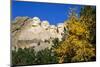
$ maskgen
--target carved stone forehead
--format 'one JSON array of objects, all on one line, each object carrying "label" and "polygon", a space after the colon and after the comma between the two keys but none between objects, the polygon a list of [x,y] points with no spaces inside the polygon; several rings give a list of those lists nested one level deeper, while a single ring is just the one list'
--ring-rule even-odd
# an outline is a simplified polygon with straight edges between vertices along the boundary
[{"label": "carved stone forehead", "polygon": [[37,17],[33,17],[33,20],[41,20]]},{"label": "carved stone forehead", "polygon": [[56,26],[55,25],[51,25],[50,28],[56,28]]},{"label": "carved stone forehead", "polygon": [[56,26],[59,27],[63,27],[65,25],[62,23],[60,23]]},{"label": "carved stone forehead", "polygon": [[44,22],[43,20],[41,24],[44,24],[49,25],[49,22],[45,20]]}]

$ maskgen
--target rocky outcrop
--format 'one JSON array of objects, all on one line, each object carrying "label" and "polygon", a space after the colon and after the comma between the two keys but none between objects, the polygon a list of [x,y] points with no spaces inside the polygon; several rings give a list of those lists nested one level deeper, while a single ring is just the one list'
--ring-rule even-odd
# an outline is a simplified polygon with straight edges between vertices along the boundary
[{"label": "rocky outcrop", "polygon": [[53,45],[52,40],[56,38],[58,38],[60,42],[62,40],[64,32],[64,25],[63,23],[59,23],[57,26],[53,25],[50,25],[48,21],[47,20],[41,21],[38,17],[35,17],[31,18],[26,18],[21,20],[17,19],[18,20],[20,21],[18,21],[14,22],[16,23],[12,22],[12,26],[11,30],[13,31],[11,31],[12,35],[11,33],[12,39],[12,48],[14,51],[16,47],[16,51],[18,48],[23,48],[21,49],[28,48],[32,48],[36,51],[38,51],[42,50],[46,48],[49,48],[49,50],[52,46]]}]

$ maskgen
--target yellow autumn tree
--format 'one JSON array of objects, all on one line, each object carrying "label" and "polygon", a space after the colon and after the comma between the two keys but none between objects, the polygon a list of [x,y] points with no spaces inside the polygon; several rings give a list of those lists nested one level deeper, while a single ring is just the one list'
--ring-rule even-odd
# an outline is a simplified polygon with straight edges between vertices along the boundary
[{"label": "yellow autumn tree", "polygon": [[[90,35],[89,31],[90,32],[91,31],[87,28],[89,27],[84,23],[81,22],[85,22],[81,20],[80,22],[80,18],[77,17],[75,13],[72,13],[72,15],[70,15],[69,20],[65,21],[65,28],[67,28],[68,35],[67,33],[66,38],[57,48],[56,48],[53,50],[57,53],[58,57],[59,60],[57,61],[60,63],[66,62],[66,60],[69,60],[67,62],[71,62],[86,61],[91,61],[91,59],[95,57],[95,49],[91,43],[90,43],[88,39]],[[67,59],[65,59],[66,57]]]}]

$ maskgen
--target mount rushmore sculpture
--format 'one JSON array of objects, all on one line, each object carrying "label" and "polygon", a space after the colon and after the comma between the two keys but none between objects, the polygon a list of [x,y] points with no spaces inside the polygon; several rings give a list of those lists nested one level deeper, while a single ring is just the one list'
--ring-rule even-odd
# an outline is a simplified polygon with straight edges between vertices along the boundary
[{"label": "mount rushmore sculpture", "polygon": [[[62,40],[64,33],[64,23],[60,23],[56,25],[58,26],[52,25],[51,26],[47,20],[41,21],[38,17],[34,17],[32,18],[24,18],[24,20],[22,21],[17,18],[17,21],[16,22],[12,22],[11,34],[12,40],[11,38],[12,42],[12,50],[17,50],[19,48],[23,48],[21,49],[28,48],[32,48],[36,51],[38,51],[42,50],[46,48],[50,48],[49,49],[54,45],[52,41],[53,40],[56,38],[60,39],[59,40],[59,41],[63,41]],[[18,27],[18,28],[15,27],[19,26]]]}]

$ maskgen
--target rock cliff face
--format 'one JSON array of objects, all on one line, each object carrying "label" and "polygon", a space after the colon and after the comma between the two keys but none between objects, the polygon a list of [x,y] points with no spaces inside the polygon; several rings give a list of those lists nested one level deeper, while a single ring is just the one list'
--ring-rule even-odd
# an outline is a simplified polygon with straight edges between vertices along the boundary
[{"label": "rock cliff face", "polygon": [[13,22],[12,23],[11,31],[12,41],[12,50],[17,50],[19,48],[23,48],[21,49],[28,48],[32,48],[36,51],[38,51],[42,50],[46,48],[50,48],[49,49],[53,46],[51,45],[55,45],[52,43],[52,39],[53,41],[56,37],[57,39],[58,37],[59,41],[62,41],[63,36],[64,32],[64,25],[63,23],[59,23],[57,26],[53,25],[50,25],[48,21],[46,20],[42,21],[37,17],[30,18],[26,18],[20,17],[24,20],[22,22],[22,20],[17,18],[17,21]]}]

